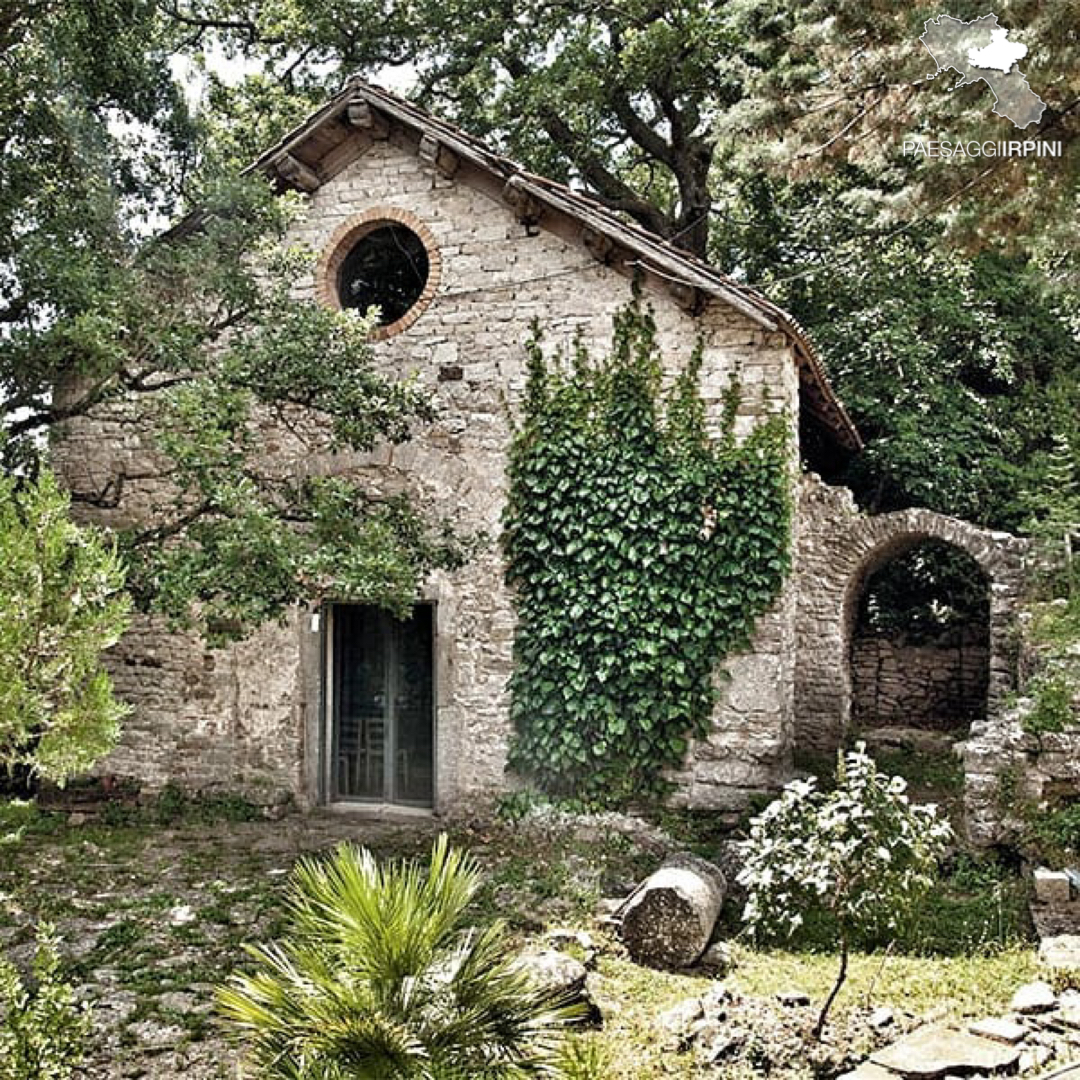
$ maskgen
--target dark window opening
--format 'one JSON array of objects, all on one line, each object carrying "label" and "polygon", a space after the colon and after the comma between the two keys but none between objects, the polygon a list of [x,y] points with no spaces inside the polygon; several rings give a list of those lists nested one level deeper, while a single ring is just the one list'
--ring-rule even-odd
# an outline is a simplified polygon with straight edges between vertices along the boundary
[{"label": "dark window opening", "polygon": [[428,253],[420,237],[405,225],[385,224],[366,232],[353,246],[341,265],[337,284],[339,300],[343,308],[365,311],[374,306],[379,309],[379,325],[386,326],[396,322],[408,312],[420,298],[427,283],[430,269]]}]

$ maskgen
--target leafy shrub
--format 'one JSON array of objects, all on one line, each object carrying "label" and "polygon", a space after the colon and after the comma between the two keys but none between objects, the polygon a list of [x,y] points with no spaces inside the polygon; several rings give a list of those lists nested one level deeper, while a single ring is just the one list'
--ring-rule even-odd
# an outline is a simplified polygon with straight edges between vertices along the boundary
[{"label": "leafy shrub", "polygon": [[1033,681],[1028,688],[1033,696],[1033,706],[1022,718],[1022,728],[1026,733],[1034,735],[1060,732],[1078,722],[1073,709],[1074,688],[1070,679],[1062,672],[1048,673]]},{"label": "leafy shrub", "polygon": [[56,933],[50,924],[40,923],[37,932],[37,949],[32,968],[32,979],[29,986],[9,960],[0,959],[0,1080],[68,1080],[83,1060],[92,1025],[88,1007],[75,1005],[72,988],[61,979]]},{"label": "leafy shrub", "polygon": [[508,824],[515,824],[521,821],[537,808],[551,803],[546,795],[531,788],[526,788],[505,793],[498,799],[496,806],[496,816],[499,820]]},{"label": "leafy shrub", "polygon": [[919,954],[937,956],[983,954],[1031,940],[1031,930],[1028,909],[1028,883],[1015,869],[990,856],[977,857],[962,852],[950,861],[946,871],[901,927],[896,942],[898,949]]},{"label": "leafy shrub", "polygon": [[95,529],[79,526],[70,519],[69,499],[52,475],[44,471],[35,482],[20,484],[11,476],[0,476],[0,767],[14,771],[22,770],[61,783],[93,764],[114,746],[126,708],[114,699],[110,680],[101,663],[101,653],[117,642],[127,625],[130,602],[123,590],[125,574],[111,542]]},{"label": "leafy shrub", "polygon": [[147,814],[154,824],[168,826],[183,824],[213,824],[221,821],[230,822],[241,822],[255,820],[261,816],[259,808],[243,797],[234,793],[202,794],[197,795],[188,792],[178,785],[170,783],[165,785],[147,807]]},{"label": "leafy shrub", "polygon": [[301,861],[293,875],[290,901],[293,935],[276,944],[247,947],[258,968],[254,974],[238,974],[217,992],[221,1011],[250,1042],[250,1057],[262,1077],[279,1079],[352,1077],[388,1080],[520,1080],[530,1077],[558,1077],[566,1026],[580,1016],[580,1010],[536,986],[512,958],[501,923],[479,931],[466,926],[467,911],[480,885],[475,863],[439,837],[426,870],[415,861],[380,865],[369,851],[342,844],[327,862]]},{"label": "leafy shrub", "polygon": [[26,832],[46,832],[54,830],[58,819],[42,813],[37,803],[32,800],[16,799],[0,800],[0,846],[18,842]]},{"label": "leafy shrub", "polygon": [[856,934],[899,926],[902,917],[932,884],[936,862],[952,832],[948,823],[938,817],[935,806],[912,806],[906,796],[904,779],[882,775],[861,744],[838,758],[835,789],[819,792],[813,779],[788,784],[783,794],[751,822],[749,838],[743,845],[744,864],[737,877],[748,893],[742,919],[753,932],[790,935],[809,917],[823,919],[840,951],[840,972],[820,1014],[814,1033],[819,1038],[829,1010],[846,977],[849,949]]},{"label": "leafy shrub", "polygon": [[576,1035],[567,1040],[560,1062],[561,1073],[565,1080],[606,1080],[611,1075],[612,1065],[610,1055],[596,1040]]}]

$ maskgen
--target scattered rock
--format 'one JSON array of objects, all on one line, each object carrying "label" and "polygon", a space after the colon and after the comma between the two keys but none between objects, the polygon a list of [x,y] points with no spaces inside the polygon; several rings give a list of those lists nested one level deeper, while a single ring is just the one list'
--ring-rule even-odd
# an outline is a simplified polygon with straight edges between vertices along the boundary
[{"label": "scattered rock", "polygon": [[127,1030],[134,1038],[137,1044],[145,1051],[166,1051],[178,1045],[187,1033],[181,1028],[174,1025],[164,1025],[147,1020],[143,1020],[128,1026]]},{"label": "scattered rock", "polygon": [[868,1023],[870,1027],[876,1030],[881,1030],[887,1027],[892,1026],[895,1022],[895,1016],[892,1010],[886,1007],[875,1008],[868,1019]]},{"label": "scattered rock", "polygon": [[734,969],[736,965],[732,948],[727,942],[717,941],[708,947],[699,960],[699,965],[712,973],[725,974]]},{"label": "scattered rock", "polygon": [[186,904],[182,904],[173,907],[169,912],[168,916],[170,924],[174,926],[178,926],[190,924],[196,920],[196,914],[191,906]]},{"label": "scattered rock", "polygon": [[1039,1045],[1026,1050],[1021,1054],[1019,1062],[1019,1072],[1024,1073],[1042,1068],[1053,1056],[1053,1051],[1048,1047]]},{"label": "scattered rock", "polygon": [[934,1080],[953,1074],[962,1074],[980,1071],[994,1073],[1014,1068],[1019,1061],[1021,1052],[1016,1047],[955,1030],[945,1025],[929,1025],[921,1028],[888,1047],[871,1055],[870,1061],[874,1064],[894,1071],[911,1080]]},{"label": "scattered rock", "polygon": [[969,1025],[968,1030],[971,1034],[1009,1044],[1019,1043],[1029,1033],[1029,1029],[1023,1025],[1003,1018],[988,1018]]},{"label": "scattered rock", "polygon": [[920,753],[946,756],[953,752],[954,739],[947,733],[910,727],[896,726],[886,726],[860,732],[860,737],[870,749],[886,749],[911,750]]},{"label": "scattered rock", "polygon": [[799,1007],[808,1005],[810,1001],[809,995],[802,991],[795,989],[787,989],[776,994],[776,998],[779,1003],[786,1007]]},{"label": "scattered rock", "polygon": [[717,1025],[712,1025],[717,1029],[709,1040],[702,1040],[698,1053],[699,1060],[708,1065],[714,1065],[730,1056],[742,1046],[744,1039],[741,1033],[724,1031]]},{"label": "scattered rock", "polygon": [[1020,987],[1013,996],[1010,1006],[1012,1010],[1023,1015],[1036,1014],[1046,1012],[1054,1008],[1057,1004],[1057,999],[1050,984],[1044,981],[1036,981]]},{"label": "scattered rock", "polygon": [[616,924],[618,921],[618,914],[624,902],[623,899],[615,897],[605,897],[600,899],[597,906],[597,915],[600,922],[604,924]]},{"label": "scattered rock", "polygon": [[1033,873],[1033,877],[1036,899],[1039,903],[1050,904],[1070,903],[1071,898],[1071,885],[1069,875],[1064,871],[1054,871],[1044,867],[1037,867]]},{"label": "scattered rock", "polygon": [[549,931],[543,938],[555,949],[573,956],[581,961],[587,968],[593,966],[599,951],[595,941],[587,931],[560,928]]},{"label": "scattered rock", "polygon": [[897,1073],[887,1068],[875,1064],[871,1061],[866,1061],[854,1070],[843,1075],[837,1080],[897,1080]]},{"label": "scattered rock", "polygon": [[688,1034],[695,1022],[703,1018],[704,1011],[701,999],[696,997],[683,1000],[662,1013],[657,1020],[659,1027],[668,1034],[677,1036],[681,1039]]},{"label": "scattered rock", "polygon": [[1039,961],[1053,971],[1068,971],[1080,969],[1080,935],[1074,934],[1061,934],[1047,937],[1042,940],[1039,947]]},{"label": "scattered rock", "polygon": [[201,1001],[193,994],[180,991],[171,991],[157,996],[157,1004],[161,1008],[182,1014],[208,1012],[213,1008],[212,1001]]},{"label": "scattered rock", "polygon": [[1063,992],[1060,999],[1058,1018],[1065,1026],[1076,1029],[1080,1029],[1080,993],[1073,990]]},{"label": "scattered rock", "polygon": [[591,1003],[591,1008],[593,1012],[593,1019],[602,1025],[609,1023],[620,1015],[620,1006],[605,990],[604,982],[601,976],[595,972],[589,972],[585,986],[585,996],[587,1001]]},{"label": "scattered rock", "polygon": [[553,949],[548,949],[535,953],[526,953],[519,958],[518,965],[526,970],[535,985],[570,1000],[583,999],[588,972],[583,963],[566,954]]},{"label": "scattered rock", "polygon": [[733,1001],[734,996],[731,990],[723,983],[713,983],[701,998],[702,1005],[706,1012],[712,1012]]}]

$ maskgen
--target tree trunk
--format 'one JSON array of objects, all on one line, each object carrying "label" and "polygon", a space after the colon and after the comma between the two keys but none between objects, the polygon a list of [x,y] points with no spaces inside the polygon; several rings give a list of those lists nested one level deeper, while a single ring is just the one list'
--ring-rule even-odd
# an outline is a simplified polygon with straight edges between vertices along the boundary
[{"label": "tree trunk", "polygon": [[821,1010],[812,1035],[817,1041],[821,1041],[822,1034],[828,1013],[838,994],[846,978],[848,963],[848,943],[845,935],[840,937],[841,954],[841,966],[835,983]]},{"label": "tree trunk", "polygon": [[636,889],[620,908],[620,936],[634,960],[656,967],[673,968],[689,966],[700,957],[708,945],[726,893],[726,882],[719,868],[705,860],[685,853],[671,857]]}]

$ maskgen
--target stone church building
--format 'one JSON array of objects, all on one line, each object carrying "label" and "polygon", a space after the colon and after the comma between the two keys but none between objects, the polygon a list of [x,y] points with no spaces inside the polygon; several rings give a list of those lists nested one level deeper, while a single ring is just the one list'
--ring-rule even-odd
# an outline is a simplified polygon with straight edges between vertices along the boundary
[{"label": "stone church building", "polygon": [[[693,746],[677,779],[677,799],[692,806],[734,809],[789,778],[794,750],[833,748],[848,731],[852,709],[851,630],[860,590],[870,574],[896,554],[932,536],[969,552],[986,575],[991,606],[985,655],[987,711],[971,735],[994,743],[995,705],[1009,688],[1008,618],[1019,583],[1020,547],[1009,539],[921,510],[866,518],[846,493],[819,480],[861,446],[859,435],[832,390],[811,344],[796,322],[767,299],[566,187],[529,173],[462,132],[381,89],[355,81],[255,163],[282,188],[302,191],[307,205],[290,238],[318,254],[312,275],[296,282],[296,292],[332,306],[381,306],[383,319],[374,347],[377,365],[388,374],[416,374],[433,398],[437,417],[408,443],[358,455],[294,462],[297,470],[341,473],[412,492],[420,506],[451,517],[461,529],[499,535],[511,425],[525,384],[525,348],[532,319],[540,318],[552,345],[580,339],[598,356],[609,346],[613,314],[629,301],[635,279],[643,284],[666,360],[681,365],[699,338],[705,343],[700,391],[717,426],[723,391],[734,374],[744,387],[736,428],[743,435],[766,414],[787,417],[804,466],[791,472],[795,506],[795,568],[771,611],[760,620],[750,650],[730,660],[709,737]],[[189,787],[289,793],[300,805],[393,806],[452,812],[489,800],[514,782],[505,770],[509,731],[507,689],[516,619],[496,543],[458,570],[431,574],[408,622],[355,604],[316,604],[236,645],[215,651],[151,618],[140,618],[111,658],[118,693],[134,706],[120,745],[101,768],[152,788],[172,779]],[[119,515],[130,514],[156,480],[134,467],[144,447],[115,413],[74,423],[57,449],[58,469],[74,490],[98,491],[110,477],[127,474]]]}]

